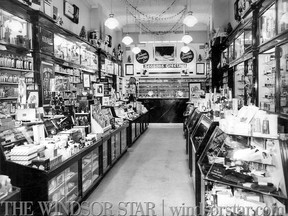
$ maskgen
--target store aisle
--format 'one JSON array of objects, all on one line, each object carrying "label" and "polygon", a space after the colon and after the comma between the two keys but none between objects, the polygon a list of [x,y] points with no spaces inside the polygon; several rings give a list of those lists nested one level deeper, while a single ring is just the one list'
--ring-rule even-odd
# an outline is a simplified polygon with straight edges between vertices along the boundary
[{"label": "store aisle", "polygon": [[[105,177],[104,179],[92,194],[87,199],[87,203],[97,202],[94,206],[93,215],[105,215],[103,208],[106,201],[106,206],[112,206],[113,215],[150,215],[155,211],[156,216],[161,215],[169,216],[178,215],[174,212],[177,207],[177,211],[182,207],[194,206],[194,192],[192,186],[192,181],[188,174],[187,156],[185,153],[185,142],[182,129],[182,124],[151,124],[146,132],[120,160]],[[147,209],[148,204],[144,202],[151,202],[149,205],[150,209]],[[109,211],[105,214],[111,215]],[[138,202],[133,204],[129,202]]]}]

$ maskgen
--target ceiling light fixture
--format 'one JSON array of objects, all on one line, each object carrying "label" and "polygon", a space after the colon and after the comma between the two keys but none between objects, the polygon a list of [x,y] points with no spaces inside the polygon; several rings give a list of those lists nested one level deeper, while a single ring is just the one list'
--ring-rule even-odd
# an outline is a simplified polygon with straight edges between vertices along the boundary
[{"label": "ceiling light fixture", "polygon": [[194,12],[190,11],[186,14],[188,15],[184,18],[183,23],[189,27],[193,27],[198,21],[196,17],[192,15],[194,14],[192,13]]},{"label": "ceiling light fixture", "polygon": [[137,46],[136,46],[132,48],[132,51],[135,55],[141,52],[141,49]]},{"label": "ceiling light fixture", "polygon": [[112,30],[116,28],[117,26],[118,28],[119,23],[117,19],[115,17],[114,19],[114,14],[112,12],[112,0],[111,1],[111,14],[110,12],[109,17],[105,22],[105,26]]},{"label": "ceiling light fixture", "polygon": [[[141,50],[137,45],[137,44],[134,45],[136,46],[132,48],[132,51],[135,55],[141,52]],[[137,21],[135,17],[135,33],[136,31]]]},{"label": "ceiling light fixture", "polygon": [[185,34],[182,38],[182,42],[186,44],[188,44],[192,42],[193,40],[192,36],[188,35],[190,34]]},{"label": "ceiling light fixture", "polygon": [[122,40],[123,43],[127,46],[128,46],[133,43],[133,39],[128,35],[128,32],[126,35]]},{"label": "ceiling light fixture", "polygon": [[188,53],[190,51],[190,47],[189,47],[186,45],[185,45],[181,48],[181,52],[186,53]]},{"label": "ceiling light fixture", "polygon": [[192,42],[193,40],[192,36],[187,33],[185,33],[185,25],[183,25],[183,32],[184,36],[182,37],[182,41],[184,44],[188,44]]},{"label": "ceiling light fixture", "polygon": [[[133,40],[128,34],[127,32],[126,36],[123,37],[122,42],[123,43],[127,46],[128,46],[133,43]],[[126,5],[126,26],[128,23],[127,8],[127,7]]]},{"label": "ceiling light fixture", "polygon": [[[192,15],[194,14],[193,13],[191,9],[191,1],[189,1],[189,10],[186,16],[183,21],[184,24],[189,27],[193,27],[198,21],[196,17]],[[188,0],[187,1],[186,3],[187,7],[188,9]]]}]

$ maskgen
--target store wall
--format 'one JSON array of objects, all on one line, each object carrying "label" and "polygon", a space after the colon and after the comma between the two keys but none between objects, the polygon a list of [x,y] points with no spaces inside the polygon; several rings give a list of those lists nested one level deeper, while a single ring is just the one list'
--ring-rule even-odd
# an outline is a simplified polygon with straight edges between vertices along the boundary
[{"label": "store wall", "polygon": [[213,0],[212,5],[212,21],[213,27],[216,31],[219,27],[220,28],[220,32],[223,32],[224,29],[227,25],[228,24],[230,15],[229,2],[232,2],[232,0]]},{"label": "store wall", "polygon": [[231,24],[233,29],[237,26],[238,22],[235,20],[234,15],[234,6],[235,0],[233,1],[229,1],[229,21]]},{"label": "store wall", "polygon": [[53,6],[57,7],[58,9],[59,16],[62,17],[63,23],[62,27],[69,30],[78,35],[79,35],[81,30],[82,26],[85,26],[86,30],[90,30],[90,8],[87,3],[84,2],[86,1],[73,0],[69,0],[69,3],[74,4],[78,7],[79,7],[79,22],[78,24],[74,23],[64,15],[64,0],[54,0],[53,2]]},{"label": "store wall", "polygon": [[[165,43],[161,44],[161,43],[154,44],[148,43],[150,44],[142,44],[138,47],[148,52],[149,56],[148,62],[144,64],[140,64],[135,58],[135,54],[133,54],[131,50],[127,50],[124,60],[124,63],[129,63],[128,60],[129,57],[134,65],[134,76],[141,76],[141,72],[145,69],[148,71],[149,76],[155,76],[159,77],[164,76],[170,76],[170,72],[179,72],[171,76],[173,76],[180,76],[183,69],[187,70],[188,74],[187,77],[196,78],[201,78],[205,77],[205,73],[200,75],[196,73],[196,64],[198,60],[200,54],[202,58],[201,62],[205,63],[204,54],[203,43],[193,43],[189,45],[194,55],[192,62],[188,63],[184,63],[180,58],[181,49],[183,45],[182,43],[169,43],[165,44]],[[157,61],[155,57],[155,46],[175,46],[175,56],[174,61]],[[164,65],[162,64],[171,66],[171,68],[158,68],[157,69],[157,65]],[[146,66],[148,65],[152,67],[156,66],[156,68],[151,68],[147,69]],[[158,73],[155,75],[151,75],[149,72]],[[177,64],[183,66],[183,68],[177,66]],[[176,64],[176,66],[172,66],[172,64]]]}]

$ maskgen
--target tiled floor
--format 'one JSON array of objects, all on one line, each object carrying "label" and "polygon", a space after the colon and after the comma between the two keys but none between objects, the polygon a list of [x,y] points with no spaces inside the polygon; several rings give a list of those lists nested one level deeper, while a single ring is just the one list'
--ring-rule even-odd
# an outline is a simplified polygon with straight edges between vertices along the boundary
[{"label": "tiled floor", "polygon": [[[181,124],[155,125],[152,124],[144,134],[110,171],[92,194],[87,199],[88,204],[94,203],[94,207],[90,209],[92,215],[123,215],[127,216],[134,215],[148,215],[167,216],[186,215],[183,211],[184,207],[191,207],[194,203],[194,193],[191,179],[188,172],[187,156],[185,153],[185,142]],[[106,203],[107,210],[105,214],[104,208]]]}]

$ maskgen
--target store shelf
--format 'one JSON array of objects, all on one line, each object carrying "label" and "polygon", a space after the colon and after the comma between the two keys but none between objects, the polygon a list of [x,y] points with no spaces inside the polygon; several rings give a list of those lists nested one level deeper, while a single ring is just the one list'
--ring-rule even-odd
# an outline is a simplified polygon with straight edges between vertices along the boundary
[{"label": "store shelf", "polygon": [[6,143],[2,143],[2,145],[3,147],[7,147],[11,145],[15,144],[19,142],[23,142],[26,141],[26,138],[23,138],[12,142]]},{"label": "store shelf", "polygon": [[59,190],[60,188],[64,187],[64,182],[63,182],[55,188],[52,189],[48,191],[49,196],[53,194]]},{"label": "store shelf", "polygon": [[68,182],[77,176],[79,175],[76,173],[75,172],[72,176],[65,180],[66,184]]},{"label": "store shelf", "polygon": [[71,190],[67,192],[68,193],[64,195],[67,197],[79,187],[75,186],[71,189]]},{"label": "store shelf", "polygon": [[17,97],[9,97],[3,98],[4,97],[0,98],[0,100],[17,100],[19,98]]},{"label": "store shelf", "polygon": [[15,68],[5,67],[0,67],[0,70],[8,70],[12,71],[27,72],[35,72],[32,70],[28,70]]},{"label": "store shelf", "polygon": [[254,192],[259,193],[264,195],[277,197],[283,199],[287,199],[287,197],[285,196],[280,192],[276,194],[277,193],[268,193],[261,191],[253,189],[254,188],[246,187],[242,186],[242,185],[230,183],[229,182],[225,182],[225,180],[224,179],[220,180],[222,179],[217,180],[219,179],[210,178],[206,176],[205,176],[204,180],[210,181],[214,181],[213,182],[234,187],[241,189],[248,190]]},{"label": "store shelf", "polygon": [[75,76],[73,74],[65,73],[66,72],[55,71],[55,73],[64,75],[73,76]]},{"label": "store shelf", "polygon": [[14,83],[6,82],[0,82],[0,85],[18,85],[18,83]]}]

